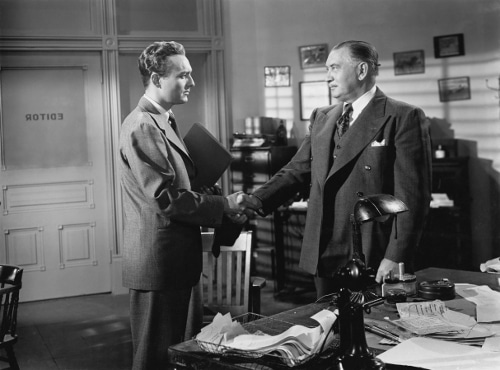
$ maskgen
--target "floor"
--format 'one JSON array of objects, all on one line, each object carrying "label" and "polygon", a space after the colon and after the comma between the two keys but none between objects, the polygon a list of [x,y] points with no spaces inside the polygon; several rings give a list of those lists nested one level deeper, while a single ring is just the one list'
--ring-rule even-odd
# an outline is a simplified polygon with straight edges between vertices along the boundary
[{"label": "floor", "polygon": [[[128,310],[128,295],[100,294],[96,295],[36,302],[21,303],[19,307],[18,320],[18,331],[19,341],[14,347],[21,370],[68,369],[129,369],[131,364],[131,343]],[[261,307],[262,315],[268,316],[315,300],[315,293],[311,289],[289,288],[278,293],[274,291],[273,281],[268,281],[262,292],[261,299],[262,303]],[[0,369],[7,369],[6,365]]]}]

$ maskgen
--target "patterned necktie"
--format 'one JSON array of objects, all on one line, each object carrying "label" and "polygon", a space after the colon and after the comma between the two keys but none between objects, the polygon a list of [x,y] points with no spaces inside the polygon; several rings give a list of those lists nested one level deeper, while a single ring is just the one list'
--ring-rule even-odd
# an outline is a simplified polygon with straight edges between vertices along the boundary
[{"label": "patterned necktie", "polygon": [[353,110],[352,105],[350,104],[346,104],[344,108],[344,111],[340,118],[338,119],[337,124],[337,132],[339,136],[340,137],[341,137],[345,134],[349,127],[350,116]]}]

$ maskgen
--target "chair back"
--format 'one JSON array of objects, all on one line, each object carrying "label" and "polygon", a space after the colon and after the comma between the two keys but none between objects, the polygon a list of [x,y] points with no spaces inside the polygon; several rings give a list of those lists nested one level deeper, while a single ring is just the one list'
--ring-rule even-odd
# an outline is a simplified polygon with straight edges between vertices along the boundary
[{"label": "chair back", "polygon": [[220,250],[220,254],[218,258],[214,257],[212,253],[212,245],[214,236],[213,232],[202,232],[203,257],[203,265],[202,282],[204,306],[214,313],[219,312],[223,314],[230,312],[232,316],[241,315],[249,311],[250,288],[250,277],[252,234],[252,231],[243,231],[238,238],[233,246],[221,246]]},{"label": "chair back", "polygon": [[0,265],[0,344],[17,339],[16,329],[17,327],[17,314],[19,298],[19,292],[22,286],[22,279],[23,269],[16,266],[8,265]]}]

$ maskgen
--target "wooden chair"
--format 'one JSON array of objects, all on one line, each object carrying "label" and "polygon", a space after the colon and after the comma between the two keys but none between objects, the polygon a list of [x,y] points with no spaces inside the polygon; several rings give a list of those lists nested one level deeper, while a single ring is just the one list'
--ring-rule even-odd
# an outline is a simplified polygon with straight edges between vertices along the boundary
[{"label": "wooden chair", "polygon": [[[224,314],[230,312],[232,317],[250,312],[260,314],[260,294],[267,281],[263,278],[251,278],[251,257],[252,231],[243,231],[238,238],[233,246],[221,246],[219,258],[214,257],[212,253],[213,232],[202,232],[203,256],[203,264],[202,283],[204,308],[214,315],[218,312]],[[205,315],[204,322],[211,322]]]},{"label": "wooden chair", "polygon": [[17,324],[17,315],[19,296],[19,292],[22,286],[22,279],[23,269],[16,266],[8,265],[0,265],[0,348],[6,350],[7,357],[0,356],[0,360],[9,363],[10,369],[19,369],[13,347],[17,340],[16,328]]}]

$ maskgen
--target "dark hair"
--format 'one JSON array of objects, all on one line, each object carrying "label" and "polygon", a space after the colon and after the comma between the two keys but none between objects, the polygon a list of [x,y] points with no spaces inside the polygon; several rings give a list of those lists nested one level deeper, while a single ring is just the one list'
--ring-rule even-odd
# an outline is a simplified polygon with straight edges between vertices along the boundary
[{"label": "dark hair", "polygon": [[359,41],[351,40],[342,42],[333,47],[334,50],[340,49],[345,47],[349,49],[352,58],[356,60],[366,62],[369,66],[370,69],[375,76],[378,75],[378,68],[380,65],[378,62],[378,53],[374,46],[364,41]]},{"label": "dark hair", "polygon": [[180,44],[174,41],[162,41],[160,42],[155,42],[147,47],[141,54],[138,59],[138,65],[142,78],[143,83],[145,87],[149,84],[152,73],[156,72],[161,76],[167,76],[169,73],[171,64],[168,57],[175,55],[185,55],[185,50],[182,44]]}]

